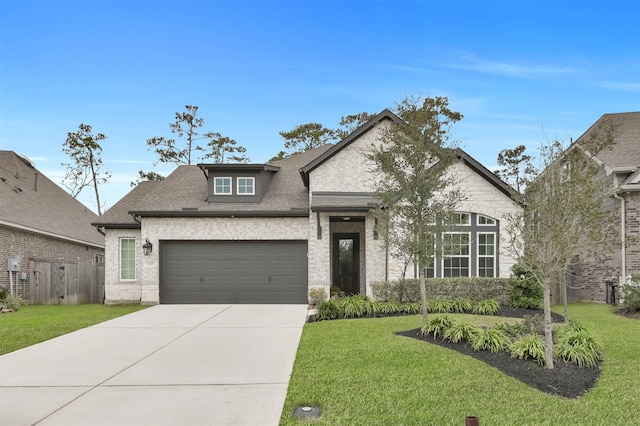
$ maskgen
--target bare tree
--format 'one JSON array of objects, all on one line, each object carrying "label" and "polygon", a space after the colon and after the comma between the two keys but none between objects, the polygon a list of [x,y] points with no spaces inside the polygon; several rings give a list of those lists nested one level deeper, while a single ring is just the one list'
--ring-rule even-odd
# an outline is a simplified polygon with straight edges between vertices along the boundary
[{"label": "bare tree", "polygon": [[66,174],[62,181],[62,185],[69,189],[73,197],[76,198],[84,188],[93,187],[96,199],[98,214],[101,215],[101,206],[99,194],[98,185],[106,183],[112,174],[107,170],[102,170],[104,165],[101,157],[102,149],[100,142],[107,138],[103,133],[92,134],[92,126],[85,124],[80,124],[79,129],[75,132],[68,132],[66,140],[63,146],[63,152],[69,156],[72,162],[61,164],[66,167]]}]

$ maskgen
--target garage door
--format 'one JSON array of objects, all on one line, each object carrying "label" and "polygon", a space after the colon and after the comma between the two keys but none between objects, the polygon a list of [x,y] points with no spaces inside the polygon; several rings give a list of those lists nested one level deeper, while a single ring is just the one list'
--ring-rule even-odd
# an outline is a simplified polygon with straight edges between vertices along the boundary
[{"label": "garage door", "polygon": [[160,303],[172,304],[208,303],[307,304],[307,241],[201,241],[173,242],[161,242],[161,252]]}]

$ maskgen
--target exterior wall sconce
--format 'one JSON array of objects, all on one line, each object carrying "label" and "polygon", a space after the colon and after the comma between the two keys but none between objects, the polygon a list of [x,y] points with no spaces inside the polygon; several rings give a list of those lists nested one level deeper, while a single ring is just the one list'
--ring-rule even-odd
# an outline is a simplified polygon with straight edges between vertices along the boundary
[{"label": "exterior wall sconce", "polygon": [[142,246],[144,255],[147,256],[151,254],[153,246],[150,242],[148,238],[146,238],[145,241],[144,245]]}]

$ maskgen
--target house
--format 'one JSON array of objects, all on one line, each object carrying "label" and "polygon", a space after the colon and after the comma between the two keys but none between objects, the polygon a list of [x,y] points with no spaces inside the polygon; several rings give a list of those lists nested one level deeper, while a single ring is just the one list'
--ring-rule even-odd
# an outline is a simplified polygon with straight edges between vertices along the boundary
[{"label": "house", "polygon": [[[0,285],[6,288],[15,290],[17,295],[32,303],[40,303],[47,292],[44,274],[38,278],[37,284],[42,293],[35,291],[36,279],[34,272],[34,262],[58,263],[58,269],[68,262],[102,262],[104,255],[104,237],[90,224],[97,220],[98,216],[37,170],[31,161],[11,151],[1,150],[0,155]],[[56,297],[62,297],[65,293],[63,289]]]},{"label": "house", "polygon": [[[379,206],[372,193],[371,165],[364,155],[372,144],[378,144],[380,132],[388,123],[401,120],[389,110],[385,110],[338,143],[310,150],[270,164],[203,164],[179,167],[163,181],[142,183],[115,205],[94,224],[105,233],[106,279],[106,303],[139,301],[146,303],[307,303],[308,289],[336,286],[348,293],[370,294],[372,282],[398,278],[404,267],[387,254],[372,211]],[[512,198],[513,190],[467,154],[460,151],[461,161],[453,169],[468,193],[459,213],[464,222],[458,232],[465,235],[459,253],[449,259],[439,260],[431,272],[436,276],[485,276],[508,277],[515,259],[500,251],[500,238],[504,231],[504,215],[519,211],[520,205]]]},{"label": "house", "polygon": [[596,132],[611,124],[614,126],[614,143],[610,148],[606,148],[594,155],[594,160],[605,169],[603,178],[610,184],[611,191],[604,201],[604,208],[615,210],[615,219],[612,223],[602,224],[607,230],[618,233],[621,237],[619,243],[605,251],[595,259],[580,259],[574,269],[574,289],[570,291],[569,298],[598,301],[606,301],[610,291],[607,281],[616,284],[624,284],[633,274],[640,274],[640,112],[629,112],[627,113],[604,114],[574,143],[578,145]]}]

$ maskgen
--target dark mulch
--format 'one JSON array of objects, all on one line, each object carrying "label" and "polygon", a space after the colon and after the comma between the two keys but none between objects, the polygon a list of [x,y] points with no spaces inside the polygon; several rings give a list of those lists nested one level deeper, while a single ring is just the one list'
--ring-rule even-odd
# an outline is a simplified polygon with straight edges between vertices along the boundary
[{"label": "dark mulch", "polygon": [[[488,351],[474,351],[467,343],[453,343],[422,336],[419,328],[397,333],[395,334],[417,339],[451,349],[473,357],[500,370],[504,373],[544,392],[568,398],[575,398],[584,394],[594,387],[601,370],[600,366],[593,368],[579,367],[575,364],[559,361],[555,363],[554,369],[549,370],[534,362],[513,358],[506,352],[492,353]],[[537,311],[504,307],[497,315],[512,317],[523,317],[527,315],[543,314],[541,310]],[[554,321],[562,321],[562,316],[555,314],[553,316]]]}]

